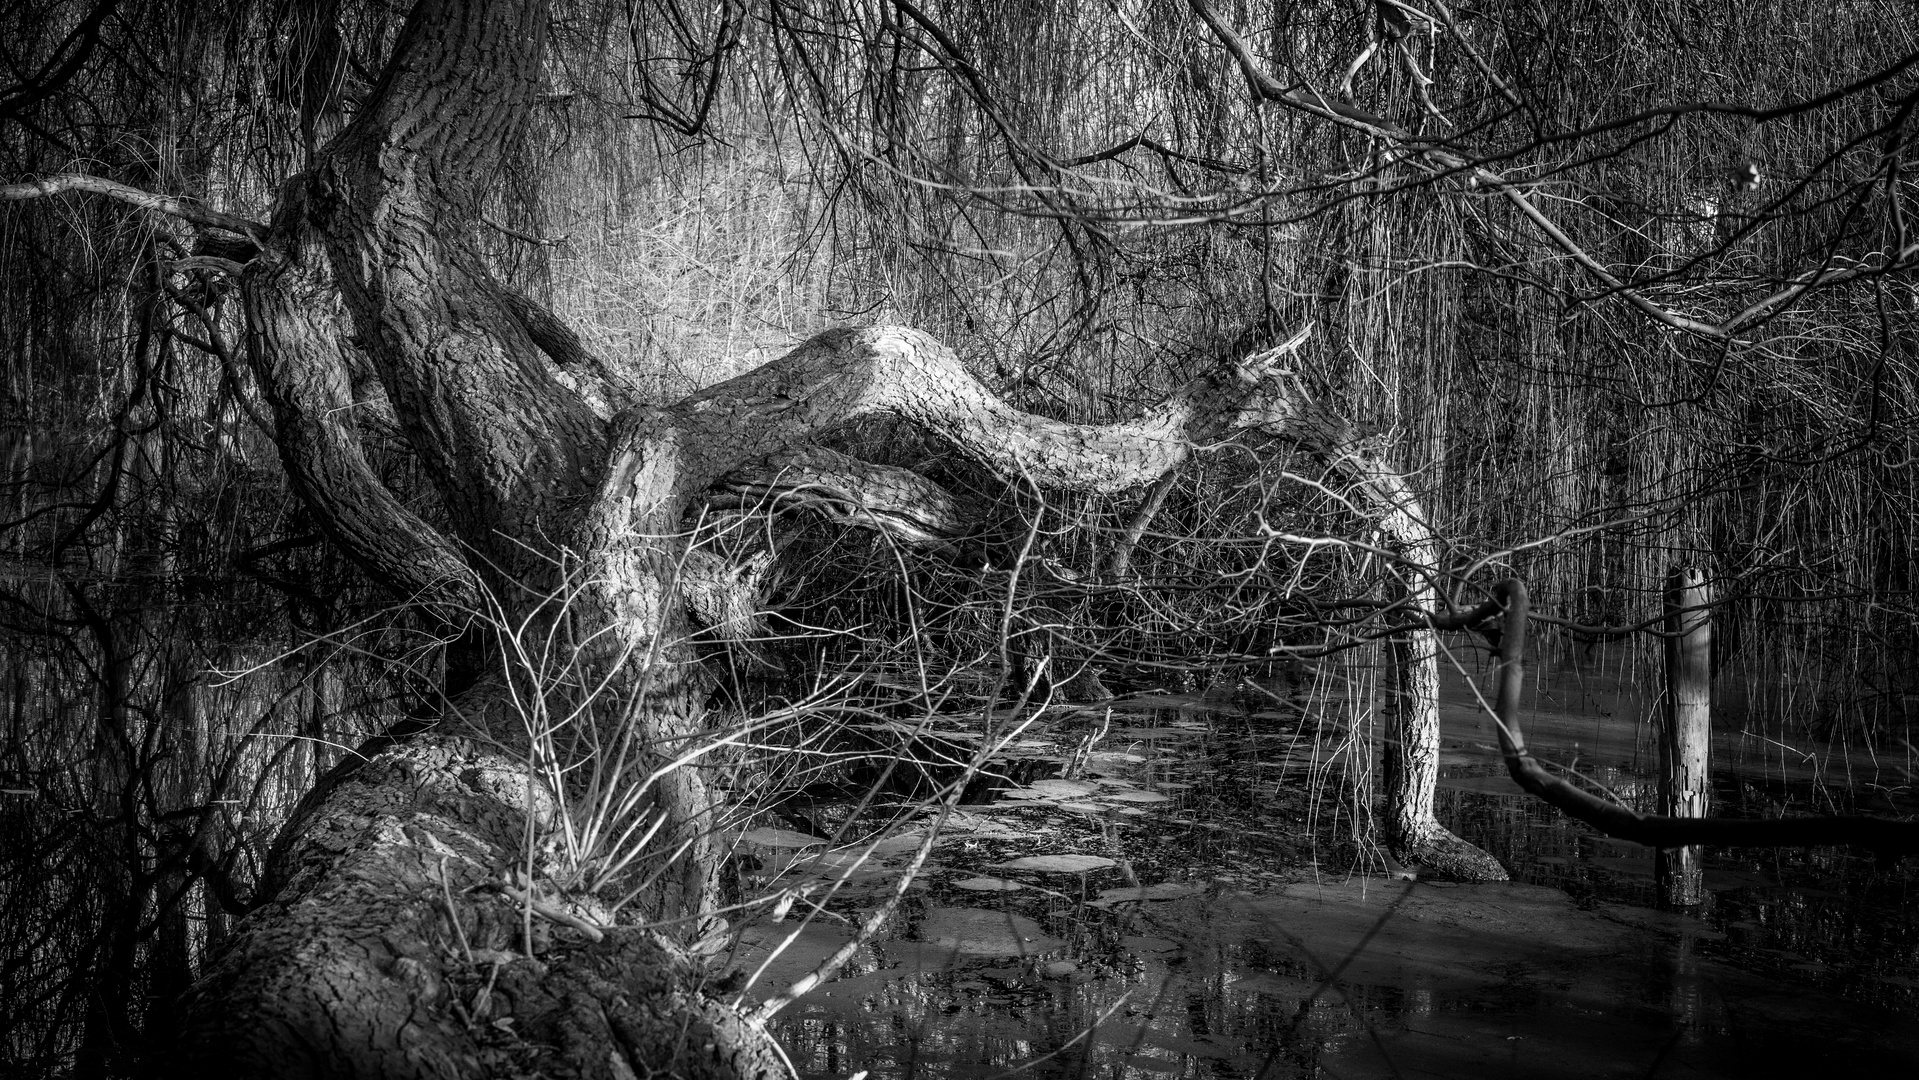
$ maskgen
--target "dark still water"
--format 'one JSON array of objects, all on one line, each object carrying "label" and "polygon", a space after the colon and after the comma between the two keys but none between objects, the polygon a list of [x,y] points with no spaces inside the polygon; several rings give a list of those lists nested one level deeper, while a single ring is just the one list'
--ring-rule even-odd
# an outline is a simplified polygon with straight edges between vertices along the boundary
[{"label": "dark still water", "polygon": [[[1860,1075],[1919,1076],[1919,895],[1913,862],[1885,867],[1840,851],[1719,851],[1706,861],[1711,902],[1689,915],[1655,910],[1650,851],[1600,838],[1512,788],[1462,677],[1446,684],[1441,818],[1506,861],[1516,881],[1495,886],[1416,882],[1357,872],[1375,861],[1337,838],[1369,809],[1355,797],[1354,705],[1367,690],[1247,707],[1174,694],[1117,706],[1112,717],[1062,710],[1022,730],[1006,751],[1084,765],[1072,777],[1036,781],[953,817],[904,903],[837,981],[791,1006],[773,1024],[804,1077],[921,1077],[1758,1077],[1837,1069]],[[928,826],[928,814],[904,805],[879,841],[762,851],[748,890],[799,895],[785,919],[743,918],[734,967],[752,975],[749,998],[781,991],[851,938],[851,927],[878,905]],[[1542,757],[1574,768],[1632,803],[1651,799],[1648,703],[1628,679],[1573,672],[1538,684],[1527,737]],[[1904,799],[1904,780],[1892,765],[1825,756],[1811,763],[1787,739],[1726,724],[1715,750],[1716,810],[1771,814],[1853,797]],[[1835,762],[1875,787],[1834,785]],[[980,738],[953,717],[949,738]],[[824,811],[812,823],[822,836],[836,827]]]},{"label": "dark still water", "polygon": [[[1919,1011],[1919,878],[1912,858],[1888,865],[1853,849],[1716,849],[1704,851],[1706,902],[1694,917],[1698,955],[1732,961],[1744,970],[1911,1012]],[[1656,906],[1652,850],[1604,837],[1514,790],[1493,748],[1493,729],[1457,672],[1442,689],[1443,744],[1440,817],[1493,853],[1521,880],[1562,890],[1583,902]],[[1776,726],[1764,731],[1744,719],[1737,694],[1722,694],[1714,716],[1712,813],[1745,816],[1845,812],[1908,818],[1919,812],[1911,780],[1911,747],[1898,739],[1891,750],[1817,739]],[[1648,675],[1589,669],[1550,671],[1535,686],[1527,723],[1528,744],[1540,758],[1568,767],[1644,812],[1656,809],[1656,726],[1659,704]]]}]

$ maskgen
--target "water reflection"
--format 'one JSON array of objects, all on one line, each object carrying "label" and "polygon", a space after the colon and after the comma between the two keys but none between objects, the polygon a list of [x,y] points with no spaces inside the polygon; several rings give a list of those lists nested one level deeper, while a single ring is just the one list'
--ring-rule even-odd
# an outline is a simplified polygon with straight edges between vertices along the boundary
[{"label": "water reflection", "polygon": [[[1705,868],[1712,901],[1697,915],[1655,911],[1651,851],[1601,837],[1511,788],[1459,685],[1448,689],[1441,818],[1500,857],[1516,873],[1513,885],[1455,886],[1347,876],[1352,853],[1310,848],[1311,797],[1341,797],[1325,766],[1351,744],[1318,744],[1249,714],[1220,713],[1183,728],[1142,728],[1122,749],[1128,782],[1171,798],[1140,813],[1023,803],[976,809],[975,817],[1026,837],[1076,835],[1085,843],[1124,841],[1142,881],[1183,881],[1203,893],[1139,904],[1095,906],[1091,899],[1119,881],[1107,870],[986,898],[953,886],[980,865],[934,871],[887,937],[864,951],[846,977],[794,1006],[774,1024],[804,1076],[987,1077],[1754,1076],[1817,1065],[1909,1075],[1919,1056],[1919,952],[1913,872],[1830,850],[1710,852]],[[1548,682],[1531,740],[1627,802],[1650,807],[1644,701],[1586,678],[1573,688]],[[1715,771],[1716,812],[1763,813],[1810,806],[1831,771],[1803,767],[1791,754],[1738,752],[1755,740],[1733,733]],[[808,926],[753,990],[777,992],[844,940],[845,930]],[[751,966],[788,928],[750,928],[741,958]],[[1283,876],[1268,868],[1305,862],[1309,868]]]},{"label": "water reflection", "polygon": [[[1912,863],[1881,865],[1870,856],[1839,849],[1717,849],[1704,851],[1707,902],[1699,913],[1699,955],[1733,962],[1744,969],[1881,1006],[1919,1012],[1919,899]],[[1490,736],[1489,725],[1466,706],[1463,683],[1448,687],[1445,723],[1447,750],[1437,808],[1442,821],[1486,847],[1521,880],[1562,889],[1582,902],[1656,906],[1651,849],[1604,837],[1512,789],[1501,765],[1479,737]],[[1834,789],[1828,780],[1846,772],[1868,784],[1867,801],[1885,801],[1890,781],[1904,774],[1900,762],[1859,749],[1829,756],[1791,749],[1779,731],[1764,737],[1745,731],[1736,715],[1715,718],[1713,814],[1758,816],[1856,809],[1853,789]],[[1541,691],[1543,723],[1530,723],[1528,736],[1542,757],[1557,759],[1640,810],[1656,808],[1651,755],[1646,749],[1650,707],[1630,682],[1587,675],[1548,680]],[[1913,813],[1912,806],[1870,806],[1862,811]]]},{"label": "water reflection", "polygon": [[1884,1069],[1919,1060],[1919,1043],[1908,1018],[1816,993],[1782,993],[1777,985],[1705,955],[1703,936],[1582,909],[1559,891],[1518,884],[1459,888],[1359,879],[1335,884],[1300,884],[1260,896],[1230,893],[1156,905],[1137,920],[1145,933],[1127,943],[1136,962],[1085,980],[1044,978],[1035,964],[932,950],[910,940],[878,946],[874,970],[800,1005],[776,1025],[804,1075],[980,1078],[1004,1075],[1130,1077],[1468,1076],[1771,1075],[1782,1062],[1811,1061]]}]

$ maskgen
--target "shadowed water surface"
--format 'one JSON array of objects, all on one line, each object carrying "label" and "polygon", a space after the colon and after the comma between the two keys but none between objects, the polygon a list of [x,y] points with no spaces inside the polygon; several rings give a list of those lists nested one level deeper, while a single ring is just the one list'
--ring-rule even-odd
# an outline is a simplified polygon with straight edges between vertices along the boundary
[{"label": "shadowed water surface", "polygon": [[[1147,906],[1120,945],[1135,959],[1108,970],[1085,964],[1053,974],[1073,953],[1021,915],[1002,913],[998,946],[955,947],[950,941],[890,940],[866,949],[856,974],[803,1001],[779,1022],[779,1031],[807,1076],[837,1076],[868,1068],[876,1076],[990,1077],[1019,1067],[1024,1075],[1122,1077],[1460,1076],[1464,1077],[1765,1076],[1787,1064],[1908,1071],[1919,1058],[1919,1033],[1909,1016],[1774,982],[1700,955],[1692,927],[1638,908],[1582,910],[1560,890],[1520,884],[1447,887],[1375,878],[1288,886],[1261,894],[1230,892]],[[766,973],[769,988],[789,981],[845,936],[820,928]],[[765,947],[774,935],[754,931],[749,952]]]},{"label": "shadowed water surface", "polygon": [[[1652,911],[1651,852],[1599,837],[1510,788],[1461,678],[1446,690],[1443,815],[1515,870],[1515,884],[1453,885],[1343,873],[1352,857],[1312,847],[1312,798],[1337,797],[1324,772],[1338,752],[1280,715],[1184,708],[1114,732],[1078,787],[1058,784],[958,815],[887,932],[860,951],[842,978],[791,1006],[774,1024],[803,1075],[888,1077],[1750,1077],[1836,1067],[1905,1077],[1919,1067],[1919,945],[1910,868],[1884,868],[1841,852],[1715,852],[1707,864],[1712,904],[1690,915]],[[850,937],[849,919],[872,907],[918,836],[911,828],[869,853],[807,854],[767,875],[775,887],[847,875],[847,885],[809,917],[746,926],[735,966],[757,972],[749,997],[781,991]],[[1537,695],[1531,742],[1635,803],[1649,798],[1643,696],[1588,675],[1549,681]],[[1793,752],[1734,730],[1720,734],[1714,771],[1722,805],[1741,798],[1810,799],[1828,779]],[[1112,867],[1035,872],[1012,857],[1037,853],[1111,854]]]}]

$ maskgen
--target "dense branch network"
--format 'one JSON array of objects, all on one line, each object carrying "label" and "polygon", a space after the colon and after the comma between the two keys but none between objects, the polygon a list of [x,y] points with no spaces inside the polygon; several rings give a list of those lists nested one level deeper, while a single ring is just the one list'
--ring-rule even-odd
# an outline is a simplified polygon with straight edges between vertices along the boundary
[{"label": "dense branch network", "polygon": [[[654,540],[677,530],[697,500],[717,508],[808,508],[848,524],[876,528],[913,547],[946,552],[976,524],[948,492],[910,470],[864,461],[811,444],[861,421],[886,414],[916,423],[973,454],[1007,481],[1054,489],[1118,493],[1165,477],[1198,446],[1229,431],[1261,427],[1337,453],[1345,424],[1319,413],[1275,380],[1275,365],[1305,342],[1310,326],[1277,347],[1192,381],[1134,420],[1102,425],[1060,423],[1011,408],[967,372],[950,349],[917,330],[884,327],[823,334],[771,364],[700,392],[669,408],[632,407],[612,424],[630,428],[637,443],[614,455],[614,475],[624,477],[661,448],[639,433],[676,428],[676,487],[648,515]],[[353,416],[370,408],[395,423],[390,400],[357,401],[348,385],[341,329],[327,299],[336,287],[317,244],[301,229],[282,232],[189,202],[88,176],[69,174],[0,188],[0,198],[27,199],[73,191],[100,194],[152,211],[243,234],[258,245],[238,268],[248,282],[249,357],[276,419],[282,457],[291,478],[335,541],[374,576],[407,599],[460,611],[480,606],[458,545],[396,498],[367,463]],[[542,305],[502,287],[495,296],[537,348],[558,366],[586,374],[609,402],[633,402],[635,386]],[[717,563],[698,559],[682,575],[685,591],[705,593],[724,586]],[[1381,507],[1390,515],[1410,494],[1391,488]],[[1389,472],[1367,465],[1375,481],[1365,489],[1387,491]]]},{"label": "dense branch network", "polygon": [[[1898,238],[1890,248],[1870,253],[1847,266],[1822,265],[1795,275],[1780,288],[1716,322],[1687,316],[1651,300],[1639,287],[1621,278],[1544,213],[1524,187],[1448,142],[1423,139],[1394,122],[1325,96],[1312,88],[1289,88],[1271,76],[1239,33],[1214,7],[1212,0],[1189,0],[1191,7],[1236,61],[1254,97],[1359,130],[1386,143],[1392,156],[1442,177],[1453,178],[1499,193],[1556,248],[1605,288],[1657,323],[1714,342],[1729,343],[1764,318],[1815,289],[1907,269],[1919,263],[1919,240],[1909,239],[1903,220],[1899,222]],[[1910,57],[1891,68],[1814,100],[1833,99],[1872,87],[1919,61],[1919,57]],[[1788,111],[1741,108],[1737,111],[1762,119]],[[1633,116],[1626,124],[1673,113],[1674,109]],[[1717,111],[1734,111],[1722,105]]]}]

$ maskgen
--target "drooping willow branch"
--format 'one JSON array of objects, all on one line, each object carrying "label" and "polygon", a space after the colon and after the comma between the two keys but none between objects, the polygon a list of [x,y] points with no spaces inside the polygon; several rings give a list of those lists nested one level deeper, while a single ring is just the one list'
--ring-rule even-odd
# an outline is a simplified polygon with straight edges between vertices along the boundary
[{"label": "drooping willow branch", "polygon": [[1510,775],[1521,788],[1609,836],[1655,847],[1718,846],[1803,846],[1848,845],[1866,848],[1886,857],[1919,852],[1919,822],[1855,816],[1771,818],[1764,819],[1686,818],[1644,814],[1602,798],[1549,774],[1525,746],[1519,704],[1524,678],[1528,593],[1522,581],[1508,580],[1495,585],[1493,602],[1503,609],[1498,644],[1497,692],[1494,705],[1501,749]]}]

